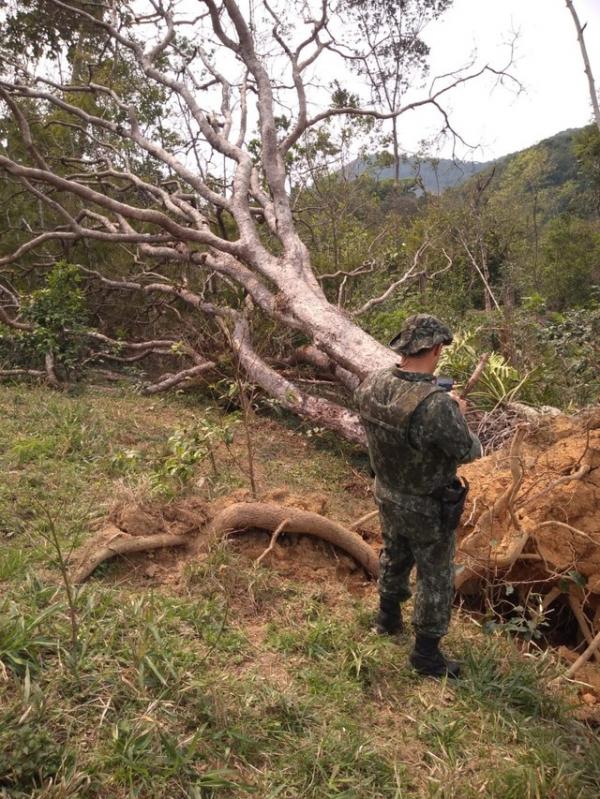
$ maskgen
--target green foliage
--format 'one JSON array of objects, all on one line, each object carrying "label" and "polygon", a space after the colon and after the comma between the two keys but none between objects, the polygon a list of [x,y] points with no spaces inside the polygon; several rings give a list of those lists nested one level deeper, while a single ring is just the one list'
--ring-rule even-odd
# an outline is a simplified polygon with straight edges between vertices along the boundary
[{"label": "green foliage", "polygon": [[[510,604],[515,594],[515,590],[512,584],[502,582],[500,586],[494,588],[494,594],[500,593],[497,602],[494,598],[489,604],[494,607],[499,605],[510,606],[509,610],[500,614],[490,609],[483,623],[483,629],[487,632],[494,632],[500,630],[507,633],[516,633],[523,639],[527,641],[541,639],[549,623],[549,619],[552,613],[545,611],[542,604],[543,596],[534,592],[528,595],[526,605],[516,604]],[[572,584],[570,580],[565,579],[565,584]],[[562,588],[562,590],[569,591],[568,587]]]},{"label": "green foliage", "polygon": [[21,466],[30,462],[40,462],[51,458],[56,454],[58,445],[57,437],[51,434],[46,434],[37,436],[29,436],[15,441],[10,450],[10,453],[14,459],[16,465]]},{"label": "green foliage", "polygon": [[493,705],[502,701],[508,713],[512,713],[517,717],[522,713],[524,717],[553,718],[560,714],[563,709],[549,691],[540,689],[539,680],[546,675],[546,680],[554,676],[554,666],[550,658],[541,657],[539,661],[524,660],[518,664],[511,659],[506,660],[507,652],[511,645],[509,637],[501,638],[495,634],[484,648],[479,651],[471,646],[465,652],[466,680],[459,685],[459,690],[470,694],[482,705]]},{"label": "green foliage", "polygon": [[546,403],[561,405],[580,405],[595,402],[600,394],[600,376],[598,372],[598,356],[600,336],[600,308],[572,310],[565,313],[552,315],[536,328],[536,343],[538,348],[540,368],[536,380],[540,387],[541,395]]},{"label": "green foliage", "polygon": [[142,721],[136,723],[126,720],[115,723],[112,733],[112,751],[106,759],[105,767],[113,772],[116,780],[128,786],[132,792],[135,785],[144,784],[152,785],[156,779],[162,784],[174,778],[191,782],[197,792],[197,796],[213,796],[213,790],[239,787],[235,779],[236,775],[232,769],[220,769],[210,770],[197,777],[194,765],[198,758],[200,737],[206,732],[203,726],[182,742],[165,730],[157,729],[155,725]]},{"label": "green foliage", "polygon": [[383,311],[372,313],[367,322],[367,330],[378,340],[386,344],[401,330],[405,320],[410,312],[405,308],[397,308],[396,310],[390,311]]},{"label": "green foliage", "polygon": [[10,717],[5,715],[4,723],[0,729],[0,785],[17,786],[22,790],[29,790],[41,786],[49,779],[55,776],[61,768],[66,766],[64,755],[64,746],[62,741],[56,739],[54,732],[45,726],[43,712],[36,710],[20,723],[18,716],[22,714],[16,707]]},{"label": "green foliage", "polygon": [[112,472],[118,475],[124,475],[143,472],[147,474],[151,490],[158,495],[173,496],[181,492],[190,482],[197,472],[197,467],[207,459],[210,460],[214,478],[219,474],[215,454],[215,450],[220,443],[228,446],[232,443],[234,426],[237,420],[229,418],[226,422],[220,423],[212,420],[209,413],[204,417],[197,418],[192,426],[175,430],[168,438],[160,453],[144,457],[143,453],[134,449],[119,450],[112,455],[110,465]]},{"label": "green foliage", "polygon": [[355,108],[359,108],[359,99],[358,95],[349,91],[340,85],[336,79],[333,84],[333,90],[331,96],[331,106],[335,108],[345,108],[350,107]]},{"label": "green foliage", "polygon": [[164,455],[156,462],[149,475],[151,488],[157,493],[167,494],[177,492],[188,483],[195,473],[197,465],[207,458],[215,436],[215,430],[206,431],[195,429],[190,430],[181,429],[174,432],[167,440]]},{"label": "green foliage", "polygon": [[[478,407],[489,410],[502,403],[518,399],[530,375],[522,375],[497,352],[491,352],[488,362],[477,385],[468,397]],[[476,330],[465,333],[455,333],[453,344],[444,348],[438,369],[441,374],[447,374],[453,377],[460,386],[465,384],[477,365],[481,354],[474,344],[480,330]]]},{"label": "green foliage", "polygon": [[534,314],[538,314],[542,313],[546,310],[547,302],[545,298],[538,292],[534,292],[529,296],[523,298],[522,305],[523,309]]},{"label": "green foliage", "polygon": [[78,268],[64,261],[58,261],[46,277],[45,286],[32,292],[26,300],[22,312],[23,320],[32,324],[32,331],[15,331],[9,327],[0,337],[0,356],[8,365],[41,367],[47,353],[53,353],[57,364],[69,369],[75,368],[81,353],[87,315],[85,298],[80,285],[81,280]]},{"label": "green foliage", "polygon": [[188,482],[194,473],[196,464],[202,461],[208,455],[208,440],[198,431],[178,430],[169,437],[166,444],[167,453],[162,461],[152,474],[151,481],[155,487],[159,488],[166,478],[174,480],[181,486]]},{"label": "green foliage", "polygon": [[594,207],[597,214],[600,215],[600,132],[597,125],[593,124],[581,130],[575,135],[573,150],[578,161],[580,177],[594,201]]},{"label": "green foliage", "polygon": [[35,609],[27,616],[22,615],[17,604],[6,598],[0,603],[0,663],[20,674],[39,666],[41,655],[49,650],[55,649],[55,643],[42,633],[46,620],[61,609],[61,605],[55,603],[50,605],[42,610]]},{"label": "green foliage", "polygon": [[85,318],[85,303],[83,293],[80,287],[81,280],[80,273],[77,267],[64,261],[58,261],[46,277],[46,286],[32,293],[26,306],[23,311],[23,317],[40,327],[56,334],[62,333],[67,328],[75,328],[82,325]]},{"label": "green foliage", "polygon": [[[93,38],[101,39],[98,30],[80,18],[74,16],[69,10],[61,8],[48,0],[18,0],[18,3],[6,0],[2,3],[4,16],[3,23],[4,44],[9,51],[27,53],[36,58],[42,57],[53,58],[62,47],[68,47],[73,57],[77,45]],[[72,7],[88,10],[85,3],[74,1]]]},{"label": "green foliage", "polygon": [[589,221],[563,215],[550,221],[546,227],[541,243],[543,270],[543,291],[551,308],[561,310],[575,306],[587,306],[591,301],[590,287],[600,284],[600,230],[597,225]]}]

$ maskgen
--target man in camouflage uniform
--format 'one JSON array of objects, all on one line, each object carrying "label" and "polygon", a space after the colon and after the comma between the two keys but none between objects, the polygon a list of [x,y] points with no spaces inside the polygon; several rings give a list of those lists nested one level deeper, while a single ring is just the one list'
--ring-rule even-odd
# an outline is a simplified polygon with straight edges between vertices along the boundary
[{"label": "man in camouflage uniform", "polygon": [[[372,467],[375,474],[375,493],[381,521],[383,544],[380,560],[378,632],[394,635],[403,631],[400,604],[410,597],[409,576],[413,566],[417,566],[417,584],[413,621],[415,645],[409,661],[418,672],[428,675],[458,677],[459,663],[447,660],[439,649],[440,639],[448,632],[453,594],[455,531],[461,507],[448,503],[463,493],[456,473],[458,464],[469,462],[481,456],[481,443],[469,430],[464,418],[465,402],[438,386],[434,374],[444,345],[451,343],[452,334],[449,328],[433,316],[418,314],[407,319],[402,332],[389,343],[402,357],[401,364],[369,374],[357,391],[356,398],[367,436]],[[459,491],[453,498],[451,486]]]}]

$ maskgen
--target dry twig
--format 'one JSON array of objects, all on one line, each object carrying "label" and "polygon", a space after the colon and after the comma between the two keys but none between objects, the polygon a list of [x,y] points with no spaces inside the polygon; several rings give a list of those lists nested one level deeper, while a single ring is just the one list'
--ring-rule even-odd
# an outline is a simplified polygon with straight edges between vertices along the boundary
[{"label": "dry twig", "polygon": [[467,382],[460,395],[464,400],[473,389],[481,377],[490,357],[489,353],[484,353],[481,357],[475,369]]},{"label": "dry twig", "polygon": [[256,559],[255,563],[256,565],[260,564],[267,555],[273,550],[276,543],[280,535],[284,529],[287,524],[289,520],[286,517],[279,525],[275,530],[272,535],[268,546],[260,556]]},{"label": "dry twig", "polygon": [[378,515],[379,511],[377,510],[372,511],[362,516],[358,519],[350,524],[348,528],[349,530],[353,530],[359,528],[366,522]]},{"label": "dry twig", "polygon": [[597,652],[600,647],[600,633],[599,631],[586,649],[572,665],[567,671],[564,676],[567,679],[573,677],[582,666]]}]

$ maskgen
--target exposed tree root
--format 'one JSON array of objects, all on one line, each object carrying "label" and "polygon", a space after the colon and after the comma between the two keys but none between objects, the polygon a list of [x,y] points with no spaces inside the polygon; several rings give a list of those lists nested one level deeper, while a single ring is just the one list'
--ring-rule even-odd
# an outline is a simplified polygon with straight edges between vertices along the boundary
[{"label": "exposed tree root", "polygon": [[[589,409],[586,413],[571,417],[552,414],[529,426],[530,432],[525,440],[524,430],[519,430],[513,440],[508,461],[510,475],[506,474],[507,458],[502,451],[485,462],[465,467],[466,477],[479,488],[478,505],[472,504],[471,515],[459,534],[458,561],[463,567],[455,583],[463,594],[479,594],[483,585],[509,584],[520,600],[521,610],[541,613],[536,619],[551,613],[551,642],[563,639],[572,664],[565,674],[567,678],[580,674],[583,681],[595,685],[593,667],[586,662],[594,658],[600,664],[600,551],[598,493],[600,486],[600,415],[597,409]],[[528,607],[530,594],[539,598],[539,611]],[[552,613],[552,605],[564,599],[556,613]],[[582,646],[586,649],[580,657],[575,654]],[[502,592],[503,607],[507,604]]]},{"label": "exposed tree root", "polygon": [[542,603],[542,610],[546,611],[553,603],[557,598],[563,594],[563,591],[558,586],[554,586],[544,597]]},{"label": "exposed tree root", "polygon": [[362,516],[358,519],[350,524],[348,529],[352,530],[360,528],[364,523],[377,516],[379,512],[378,510],[374,510]]},{"label": "exposed tree root", "polygon": [[566,679],[573,677],[582,666],[597,652],[600,647],[600,632],[598,632],[586,649],[567,671],[564,675]]},{"label": "exposed tree root", "polygon": [[[514,502],[523,481],[524,473],[521,458],[521,449],[527,428],[521,427],[516,432],[510,449],[510,465],[512,482],[491,507],[482,513],[474,530],[461,542],[460,549],[465,557],[464,569],[456,574],[455,587],[457,591],[471,579],[481,577],[481,568],[485,572],[510,569],[519,558],[530,537],[530,532],[522,530],[521,525],[514,511]],[[509,540],[505,553],[490,552],[487,562],[482,562],[470,553],[471,549],[476,550],[482,539],[488,541],[493,539],[493,531],[508,514],[518,535]]]},{"label": "exposed tree root", "polygon": [[369,575],[375,578],[379,572],[379,563],[378,556],[374,549],[357,534],[339,524],[317,513],[270,503],[237,503],[226,508],[216,516],[211,525],[212,534],[218,537],[253,528],[275,531],[286,520],[285,532],[313,536],[332,544],[343,550],[362,566]]},{"label": "exposed tree root", "polygon": [[[588,645],[591,645],[593,641],[593,633],[588,620],[583,611],[582,605],[578,597],[574,588],[570,589],[568,598],[570,606],[577,621],[584,638]],[[596,661],[600,664],[600,653],[596,650],[594,650],[593,655]]]},{"label": "exposed tree root", "polygon": [[[272,503],[252,503],[240,502],[229,506],[216,515],[209,528],[210,535],[217,538],[250,529],[260,529],[274,532],[270,545],[256,562],[261,562],[273,547],[279,535],[285,532],[312,536],[332,544],[345,552],[357,562],[371,577],[376,578],[379,570],[378,553],[356,533],[317,513]],[[160,548],[182,546],[190,541],[190,535],[157,534],[151,535],[129,535],[115,525],[108,525],[74,557],[76,565],[72,579],[74,583],[83,583],[100,564],[116,556]]]},{"label": "exposed tree root", "polygon": [[[160,534],[147,536],[137,536],[129,535],[113,525],[103,529],[99,535],[99,546],[88,555],[81,559],[81,564],[72,577],[73,583],[79,584],[87,580],[99,565],[115,556],[147,551],[159,548],[181,546],[189,542],[189,536],[179,535]],[[85,551],[90,551],[88,546]]]}]

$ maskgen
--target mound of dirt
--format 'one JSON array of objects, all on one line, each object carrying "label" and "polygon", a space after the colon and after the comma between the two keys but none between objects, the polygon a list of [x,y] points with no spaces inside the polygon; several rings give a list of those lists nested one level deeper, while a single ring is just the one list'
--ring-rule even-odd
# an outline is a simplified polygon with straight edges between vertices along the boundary
[{"label": "mound of dirt", "polygon": [[458,536],[459,548],[458,561],[464,568],[464,575],[458,585],[464,593],[476,588],[477,577],[488,576],[498,570],[502,555],[509,553],[513,561],[504,565],[516,579],[516,564],[528,563],[518,571],[527,580],[543,579],[549,588],[566,576],[574,577],[576,585],[585,583],[585,590],[600,607],[600,408],[574,417],[559,416],[546,419],[536,428],[523,428],[517,432],[512,446],[463,468],[463,474],[471,484],[470,497]]},{"label": "mound of dirt", "polygon": [[[544,614],[553,634],[549,640],[569,645],[563,651],[586,649],[600,629],[600,408],[594,408],[572,417],[561,415],[542,419],[538,425],[527,425],[518,429],[510,446],[462,469],[471,486],[470,496],[458,536],[456,588],[465,596],[483,594],[484,586],[509,585],[514,604],[526,608],[536,606],[541,618]],[[588,677],[600,702],[600,681]],[[560,618],[565,627],[563,640],[555,631]]]},{"label": "mound of dirt", "polygon": [[113,507],[108,517],[108,521],[127,534],[135,536],[148,536],[160,534],[183,535],[196,532],[208,521],[207,503],[197,497],[189,497],[184,500],[165,504],[155,503],[120,502]]}]

